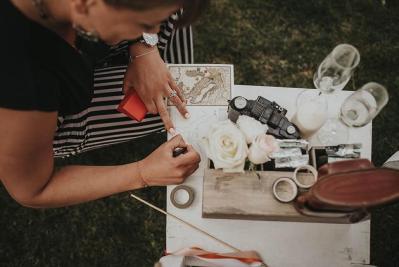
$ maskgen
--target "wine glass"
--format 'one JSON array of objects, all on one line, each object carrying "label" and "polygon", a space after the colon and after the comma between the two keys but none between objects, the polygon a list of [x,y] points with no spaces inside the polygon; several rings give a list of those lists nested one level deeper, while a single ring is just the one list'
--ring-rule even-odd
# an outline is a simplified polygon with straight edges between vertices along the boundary
[{"label": "wine glass", "polygon": [[356,91],[348,97],[345,100],[341,106],[339,118],[330,121],[333,123],[326,124],[321,128],[318,135],[320,140],[324,140],[328,144],[341,144],[347,142],[341,140],[343,135],[344,136],[348,137],[349,133],[349,127],[362,127],[371,122],[388,102],[389,96],[385,87],[380,84],[373,82],[369,82]]},{"label": "wine glass", "polygon": [[358,51],[354,46],[347,44],[340,44],[334,48],[332,52],[325,58],[319,66],[317,72],[315,72],[313,80],[316,87],[318,89],[323,93],[327,94],[331,94],[342,90],[349,81],[354,70],[358,65],[360,61],[360,55]]},{"label": "wine glass", "polygon": [[362,127],[366,125],[371,122],[388,102],[389,98],[389,95],[385,87],[380,84],[373,82],[371,82],[366,84],[360,89],[355,92],[347,98],[344,102],[341,107],[340,114],[340,118],[347,126],[352,127]]},{"label": "wine glass", "polygon": [[354,46],[347,44],[339,44],[326,57],[319,66],[313,77],[314,84],[319,91],[314,92],[313,90],[305,90],[298,95],[297,102],[297,111],[293,117],[293,121],[298,127],[304,138],[310,137],[328,122],[328,104],[326,95],[330,95],[343,89],[350,79],[353,72],[360,62],[360,55],[358,51]]},{"label": "wine glass", "polygon": [[[358,51],[354,46],[347,44],[340,44],[334,48],[332,52],[323,60],[314,76],[314,84],[322,93],[330,95],[342,90],[349,81],[355,69],[358,65],[360,61],[360,55]],[[347,142],[349,133],[347,127],[334,118],[328,118],[318,132],[318,138],[320,142],[326,145],[329,144],[339,144]]]}]

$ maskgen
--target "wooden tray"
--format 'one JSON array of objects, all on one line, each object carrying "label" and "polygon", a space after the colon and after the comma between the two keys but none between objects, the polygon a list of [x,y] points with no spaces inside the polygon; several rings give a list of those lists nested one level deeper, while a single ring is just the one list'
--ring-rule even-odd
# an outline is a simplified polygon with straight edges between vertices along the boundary
[{"label": "wooden tray", "polygon": [[329,218],[305,216],[300,214],[295,208],[293,203],[281,203],[275,199],[272,190],[273,181],[281,177],[292,177],[293,172],[267,171],[258,171],[260,178],[253,172],[237,173],[225,173],[220,170],[210,169],[206,169],[204,177],[203,186],[202,216],[205,218],[234,219],[247,219],[277,221],[311,222],[334,223],[350,223],[347,217]]}]

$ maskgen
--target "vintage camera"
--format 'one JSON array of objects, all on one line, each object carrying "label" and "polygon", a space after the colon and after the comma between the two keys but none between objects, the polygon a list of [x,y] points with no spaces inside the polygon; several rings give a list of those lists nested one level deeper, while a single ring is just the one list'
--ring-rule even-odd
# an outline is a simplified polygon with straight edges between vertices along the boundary
[{"label": "vintage camera", "polygon": [[285,117],[287,110],[283,108],[275,102],[272,102],[260,96],[255,100],[248,100],[242,96],[238,96],[229,101],[228,112],[228,118],[235,123],[240,115],[246,115],[254,118],[264,124],[268,124],[269,128],[267,133],[272,135],[278,138],[285,139],[296,139],[300,138],[299,129]]}]

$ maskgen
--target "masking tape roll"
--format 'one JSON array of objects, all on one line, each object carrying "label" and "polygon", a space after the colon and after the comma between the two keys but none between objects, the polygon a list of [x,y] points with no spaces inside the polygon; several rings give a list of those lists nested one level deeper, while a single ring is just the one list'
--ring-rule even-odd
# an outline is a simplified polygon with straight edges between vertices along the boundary
[{"label": "masking tape roll", "polygon": [[[309,165],[304,165],[295,169],[293,176],[293,179],[296,184],[299,188],[306,189],[310,188],[312,186],[317,182],[318,176],[318,172],[313,166]],[[301,170],[307,170],[311,172],[313,177],[312,176],[312,180],[308,183],[305,184],[301,182],[298,178],[298,172]]]},{"label": "masking tape roll", "polygon": [[276,199],[281,202],[285,203],[290,202],[295,199],[298,193],[298,189],[296,184],[295,183],[291,178],[285,177],[281,177],[276,180],[273,184],[273,193]]},{"label": "masking tape roll", "polygon": [[[194,199],[194,191],[191,187],[184,185],[178,185],[180,186],[176,186],[172,191],[170,195],[170,200],[175,207],[177,208],[184,209],[188,207],[193,203]],[[177,193],[181,190],[186,191],[188,194],[188,199],[186,202],[182,203],[177,200],[176,197]]]}]

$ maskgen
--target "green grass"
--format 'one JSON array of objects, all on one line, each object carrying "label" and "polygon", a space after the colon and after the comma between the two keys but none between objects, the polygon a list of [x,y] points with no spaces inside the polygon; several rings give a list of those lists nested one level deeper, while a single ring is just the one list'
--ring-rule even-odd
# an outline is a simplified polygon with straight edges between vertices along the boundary
[{"label": "green grass", "polygon": [[[347,89],[354,90],[370,80],[384,84],[388,89],[391,97],[388,105],[373,122],[373,161],[379,166],[392,154],[399,149],[399,73],[399,2],[395,0],[378,1],[364,0],[316,0],[299,1],[295,0],[230,0],[214,0],[209,10],[195,26],[195,51],[197,63],[231,63],[235,65],[235,84],[246,84],[291,87],[312,87],[312,76],[317,65],[336,44],[345,42],[355,45],[361,53],[361,63]],[[159,258],[165,247],[165,221],[164,217],[131,200],[124,194],[72,207],[48,210],[33,210],[19,207],[1,187],[0,200],[1,209],[0,230],[0,266],[150,266]],[[399,204],[373,211],[371,249],[372,263],[381,266],[399,266]],[[117,164],[141,159],[166,140],[164,135],[158,134],[128,143],[92,152],[67,160],[57,162],[58,166],[66,164]],[[151,188],[140,191],[140,195],[161,207],[165,207],[165,188]]]}]

